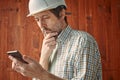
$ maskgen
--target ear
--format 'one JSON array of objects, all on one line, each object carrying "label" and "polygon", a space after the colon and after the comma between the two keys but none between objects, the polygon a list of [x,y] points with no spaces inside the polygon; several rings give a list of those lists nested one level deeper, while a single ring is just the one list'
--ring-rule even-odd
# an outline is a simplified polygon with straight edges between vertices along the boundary
[{"label": "ear", "polygon": [[66,15],[65,12],[66,12],[65,9],[62,9],[59,15],[60,15],[60,19],[64,19]]}]

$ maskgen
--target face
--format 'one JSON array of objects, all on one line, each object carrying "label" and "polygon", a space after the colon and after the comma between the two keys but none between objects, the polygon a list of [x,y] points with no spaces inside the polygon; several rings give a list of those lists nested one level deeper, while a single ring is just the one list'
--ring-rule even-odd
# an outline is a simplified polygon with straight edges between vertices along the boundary
[{"label": "face", "polygon": [[52,13],[49,11],[45,11],[34,15],[34,17],[37,23],[45,37],[46,34],[55,32],[60,33],[62,30],[62,25],[63,27],[62,21],[65,20],[61,18],[59,19]]}]

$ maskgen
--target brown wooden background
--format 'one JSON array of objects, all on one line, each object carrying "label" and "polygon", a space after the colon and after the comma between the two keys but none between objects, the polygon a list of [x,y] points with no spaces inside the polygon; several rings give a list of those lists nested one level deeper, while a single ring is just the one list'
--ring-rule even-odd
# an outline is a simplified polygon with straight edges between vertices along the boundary
[{"label": "brown wooden background", "polygon": [[[103,80],[120,80],[120,31],[120,0],[66,0],[67,2],[68,7],[69,5],[68,11],[72,12],[72,15],[68,17],[70,25],[75,29],[82,30],[86,31],[93,35],[97,41],[99,46],[102,58],[103,70]],[[43,37],[40,31],[33,18],[26,18],[26,16],[28,12],[27,6],[28,2],[28,0],[0,0],[0,80],[32,80],[29,78],[23,77],[23,76],[17,73],[11,69],[11,61],[7,58],[6,51],[11,50],[15,50],[15,49],[19,50],[24,54],[28,55],[37,60],[39,60],[39,54],[41,47],[42,39]]]}]

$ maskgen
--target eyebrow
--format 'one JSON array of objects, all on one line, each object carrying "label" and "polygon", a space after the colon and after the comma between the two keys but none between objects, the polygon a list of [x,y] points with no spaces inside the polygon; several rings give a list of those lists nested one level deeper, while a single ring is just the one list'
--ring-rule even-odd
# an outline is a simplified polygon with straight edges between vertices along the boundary
[{"label": "eyebrow", "polygon": [[34,16],[34,18],[42,17],[46,16],[50,16],[46,14],[41,16],[37,15],[39,16]]}]

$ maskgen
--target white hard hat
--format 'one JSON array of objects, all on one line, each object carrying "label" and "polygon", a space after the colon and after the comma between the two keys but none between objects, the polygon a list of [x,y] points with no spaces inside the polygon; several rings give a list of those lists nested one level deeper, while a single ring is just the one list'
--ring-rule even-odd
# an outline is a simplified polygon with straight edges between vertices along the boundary
[{"label": "white hard hat", "polygon": [[31,16],[37,13],[47,10],[55,8],[59,6],[60,5],[62,5],[66,6],[66,4],[64,0],[29,0],[29,14],[26,16]]}]

